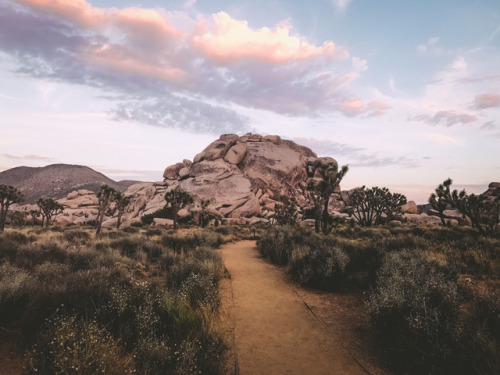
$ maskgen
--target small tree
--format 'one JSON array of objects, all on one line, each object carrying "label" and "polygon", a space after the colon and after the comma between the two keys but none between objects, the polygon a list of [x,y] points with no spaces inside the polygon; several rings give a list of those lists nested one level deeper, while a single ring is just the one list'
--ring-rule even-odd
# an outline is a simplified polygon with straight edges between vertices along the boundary
[{"label": "small tree", "polygon": [[279,225],[295,225],[298,219],[299,213],[297,207],[297,202],[295,198],[284,195],[283,194],[280,198],[281,204],[276,204],[274,217],[276,221]]},{"label": "small tree", "polygon": [[310,192],[310,196],[313,200],[315,205],[315,226],[316,232],[319,232],[320,226],[323,233],[328,235],[328,229],[329,215],[328,208],[330,197],[333,194],[343,178],[348,171],[348,166],[346,165],[341,167],[340,171],[339,171],[337,162],[331,158],[320,158],[315,161],[313,168],[314,173],[319,172],[320,180],[313,179],[309,181],[308,188]]},{"label": "small tree", "polygon": [[199,213],[199,223],[202,228],[205,228],[213,217],[213,214],[208,210],[208,206],[212,203],[212,199],[202,199],[200,203],[201,209]]},{"label": "small tree", "polygon": [[34,209],[33,209],[29,211],[29,216],[30,214],[33,219],[33,225],[36,225],[37,223],[37,219],[40,215],[41,214],[39,208],[38,210]]},{"label": "small tree", "polygon": [[184,207],[184,206],[193,202],[192,196],[186,191],[179,187],[178,187],[170,191],[165,194],[165,198],[166,202],[170,205],[173,211],[174,217],[174,229],[177,230],[178,211]]},{"label": "small tree", "polygon": [[47,228],[51,223],[51,218],[53,217],[55,218],[59,214],[63,212],[64,208],[63,206],[51,198],[39,198],[36,203],[40,210],[42,217],[42,228],[45,220]]},{"label": "small tree", "polygon": [[23,195],[20,190],[13,186],[0,185],[0,232],[4,232],[5,222],[7,217],[7,213],[11,205],[17,203],[21,202],[23,198]]},{"label": "small tree", "polygon": [[103,221],[104,217],[109,211],[111,205],[117,193],[115,189],[107,185],[102,185],[99,192],[97,193],[98,201],[98,211],[95,224],[96,231],[96,235],[100,235]]},{"label": "small tree", "polygon": [[352,207],[352,211],[351,213],[361,226],[368,226],[380,224],[384,213],[389,221],[394,217],[395,213],[399,212],[402,206],[407,203],[406,197],[404,195],[397,193],[392,194],[386,187],[382,188],[374,187],[370,189],[366,189],[365,186],[357,189],[349,196]]},{"label": "small tree", "polygon": [[116,228],[119,229],[121,222],[122,217],[127,206],[130,204],[131,200],[131,196],[126,196],[122,193],[117,192],[114,199],[115,205],[115,207],[117,211],[117,224]]},{"label": "small tree", "polygon": [[446,210],[448,206],[452,203],[451,196],[450,187],[453,181],[449,178],[446,180],[435,189],[435,193],[432,193],[429,198],[429,202],[434,210],[438,211],[443,227],[446,225],[445,220],[444,210]]},{"label": "small tree", "polygon": [[500,219],[500,202],[499,198],[491,199],[483,195],[467,194],[465,190],[460,191],[454,190],[451,195],[452,205],[462,214],[469,217],[473,227],[474,227],[482,234],[493,234],[498,227]]}]

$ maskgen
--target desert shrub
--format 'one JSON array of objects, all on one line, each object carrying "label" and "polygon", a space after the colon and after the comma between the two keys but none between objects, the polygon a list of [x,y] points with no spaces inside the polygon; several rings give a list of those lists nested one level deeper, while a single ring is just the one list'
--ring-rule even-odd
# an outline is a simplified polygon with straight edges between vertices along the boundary
[{"label": "desert shrub", "polygon": [[71,229],[73,230],[68,230],[63,233],[64,238],[70,243],[77,244],[84,244],[90,241],[91,237],[90,233],[84,230],[78,229]]},{"label": "desert shrub", "polygon": [[367,307],[374,326],[380,334],[380,338],[392,352],[393,358],[397,358],[396,365],[401,366],[413,373],[419,373],[436,371],[450,364],[445,363],[449,353],[458,337],[459,296],[457,290],[455,275],[434,261],[429,260],[422,252],[404,250],[399,252],[388,253],[379,272],[379,277],[376,289],[372,292],[367,303]]},{"label": "desert shrub", "polygon": [[217,282],[222,277],[224,268],[222,259],[219,254],[216,253],[211,250],[202,248],[194,252],[187,256],[177,257],[175,262],[171,264],[171,266],[167,268],[167,285],[170,287],[179,288],[185,280],[189,278],[192,274],[197,275],[214,277]]},{"label": "desert shrub", "polygon": [[120,375],[134,372],[132,356],[123,350],[109,332],[108,332],[95,321],[89,321],[70,316],[55,316],[46,322],[45,327],[38,337],[37,345],[27,354],[30,373],[57,374],[95,374],[99,373]]},{"label": "desert shrub", "polygon": [[185,302],[194,308],[200,308],[204,307],[209,309],[212,311],[217,311],[220,303],[217,285],[216,281],[210,276],[205,276],[198,274],[190,274],[181,284],[179,288],[179,293],[184,302]]},{"label": "desert shrub", "polygon": [[322,289],[331,290],[336,288],[343,279],[345,267],[349,262],[349,257],[345,251],[335,246],[328,246],[327,243],[322,246],[306,251],[304,255],[298,257],[295,252],[290,265],[290,271],[295,280],[304,285]]},{"label": "desert shrub", "polygon": [[156,236],[161,236],[166,233],[165,232],[164,229],[160,228],[148,228],[144,233],[145,235],[149,237]]},{"label": "desert shrub", "polygon": [[124,227],[124,228],[120,230],[126,233],[135,234],[136,234],[140,232],[140,226],[132,226],[132,225],[128,227]]},{"label": "desert shrub", "polygon": [[125,237],[112,241],[109,245],[111,248],[118,249],[123,256],[134,257],[137,252],[141,249],[142,245],[142,240],[138,237]]},{"label": "desert shrub", "polygon": [[473,311],[465,317],[459,339],[456,341],[456,348],[452,355],[452,359],[455,366],[449,369],[455,373],[466,374],[496,374],[500,373],[500,299],[493,293],[474,298]]},{"label": "desert shrub", "polygon": [[261,236],[258,242],[259,250],[263,256],[269,259],[272,263],[280,265],[287,265],[290,260],[294,246],[307,245],[311,247],[316,243],[321,242],[321,237],[308,229],[299,226],[295,227],[283,226],[277,226],[271,228]]},{"label": "desert shrub", "polygon": [[68,251],[61,246],[55,239],[50,239],[43,242],[24,245],[19,248],[15,261],[18,266],[28,269],[31,269],[35,266],[45,262],[65,263],[68,258]]},{"label": "desert shrub", "polygon": [[162,243],[177,253],[192,251],[198,247],[205,246],[216,248],[220,246],[224,241],[222,236],[218,233],[206,230],[197,231],[186,234],[173,233],[162,236]]},{"label": "desert shrub", "polygon": [[0,262],[1,262],[6,259],[14,259],[16,256],[18,251],[19,245],[18,243],[4,236],[0,238]]},{"label": "desert shrub", "polygon": [[3,234],[3,238],[13,241],[20,245],[29,243],[34,241],[35,237],[31,235],[32,236],[29,236],[19,231],[8,231]]}]

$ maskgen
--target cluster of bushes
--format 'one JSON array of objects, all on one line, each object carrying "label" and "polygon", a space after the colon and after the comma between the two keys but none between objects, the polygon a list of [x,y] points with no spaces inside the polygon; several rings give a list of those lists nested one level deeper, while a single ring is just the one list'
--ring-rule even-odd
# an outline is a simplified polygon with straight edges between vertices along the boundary
[{"label": "cluster of bushes", "polygon": [[207,233],[200,231],[185,238],[162,231],[154,234],[130,233],[119,231],[104,232],[98,239],[90,231],[73,229],[65,231],[6,231],[0,238],[0,320],[3,328],[12,333],[17,343],[16,350],[24,352],[29,373],[57,374],[90,373],[123,374],[131,373],[150,374],[170,373],[175,374],[218,374],[224,371],[225,344],[215,324],[219,305],[218,283],[224,274],[222,259],[213,249],[221,243],[221,235],[213,232]]},{"label": "cluster of bushes", "polygon": [[452,228],[440,227],[422,228],[409,226],[365,228],[357,226],[341,226],[328,236],[320,236],[308,229],[297,227],[274,227],[262,234],[258,244],[261,253],[273,263],[285,266],[294,279],[306,286],[327,290],[358,288],[366,292],[366,308],[379,339],[381,351],[398,372],[418,374],[424,373],[497,374],[500,370],[500,301],[498,290],[500,238],[482,236],[472,228]]}]

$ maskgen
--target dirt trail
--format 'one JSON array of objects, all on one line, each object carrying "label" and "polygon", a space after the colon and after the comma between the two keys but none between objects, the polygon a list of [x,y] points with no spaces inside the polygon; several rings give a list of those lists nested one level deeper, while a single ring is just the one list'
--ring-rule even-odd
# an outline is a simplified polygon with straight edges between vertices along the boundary
[{"label": "dirt trail", "polygon": [[261,259],[253,241],[242,241],[237,243],[224,245],[221,250],[226,267],[231,276],[232,297],[223,299],[224,310],[231,303],[237,366],[233,371],[242,375],[263,374],[367,374],[345,350],[334,335],[326,330],[324,325],[316,318],[290,283],[286,279],[282,270],[267,263]]}]

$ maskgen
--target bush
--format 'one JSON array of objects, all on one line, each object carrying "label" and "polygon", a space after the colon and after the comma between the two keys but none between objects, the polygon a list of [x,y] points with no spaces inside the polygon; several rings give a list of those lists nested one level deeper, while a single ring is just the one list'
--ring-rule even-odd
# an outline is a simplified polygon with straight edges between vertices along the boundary
[{"label": "bush", "polygon": [[392,358],[397,358],[396,365],[401,366],[413,373],[421,373],[435,371],[450,365],[446,361],[452,348],[458,337],[459,297],[457,289],[456,276],[434,261],[429,260],[422,252],[406,250],[387,254],[384,262],[380,270],[376,289],[372,292],[367,303],[367,307],[373,323],[384,343],[393,351],[397,352]]},{"label": "bush", "polygon": [[62,315],[47,321],[45,328],[39,336],[35,348],[27,353],[30,373],[57,374],[96,374],[101,373],[115,375],[134,373],[134,368],[131,354],[126,353],[118,344],[116,340],[104,328],[100,327],[96,321],[86,321],[73,316],[66,316]]},{"label": "bush", "polygon": [[349,261],[349,257],[345,251],[335,246],[329,246],[323,243],[323,246],[312,249],[307,249],[303,254],[296,255],[302,251],[295,251],[290,266],[290,271],[295,280],[304,285],[316,288],[328,290],[332,290],[338,287],[344,276],[344,271]]}]

